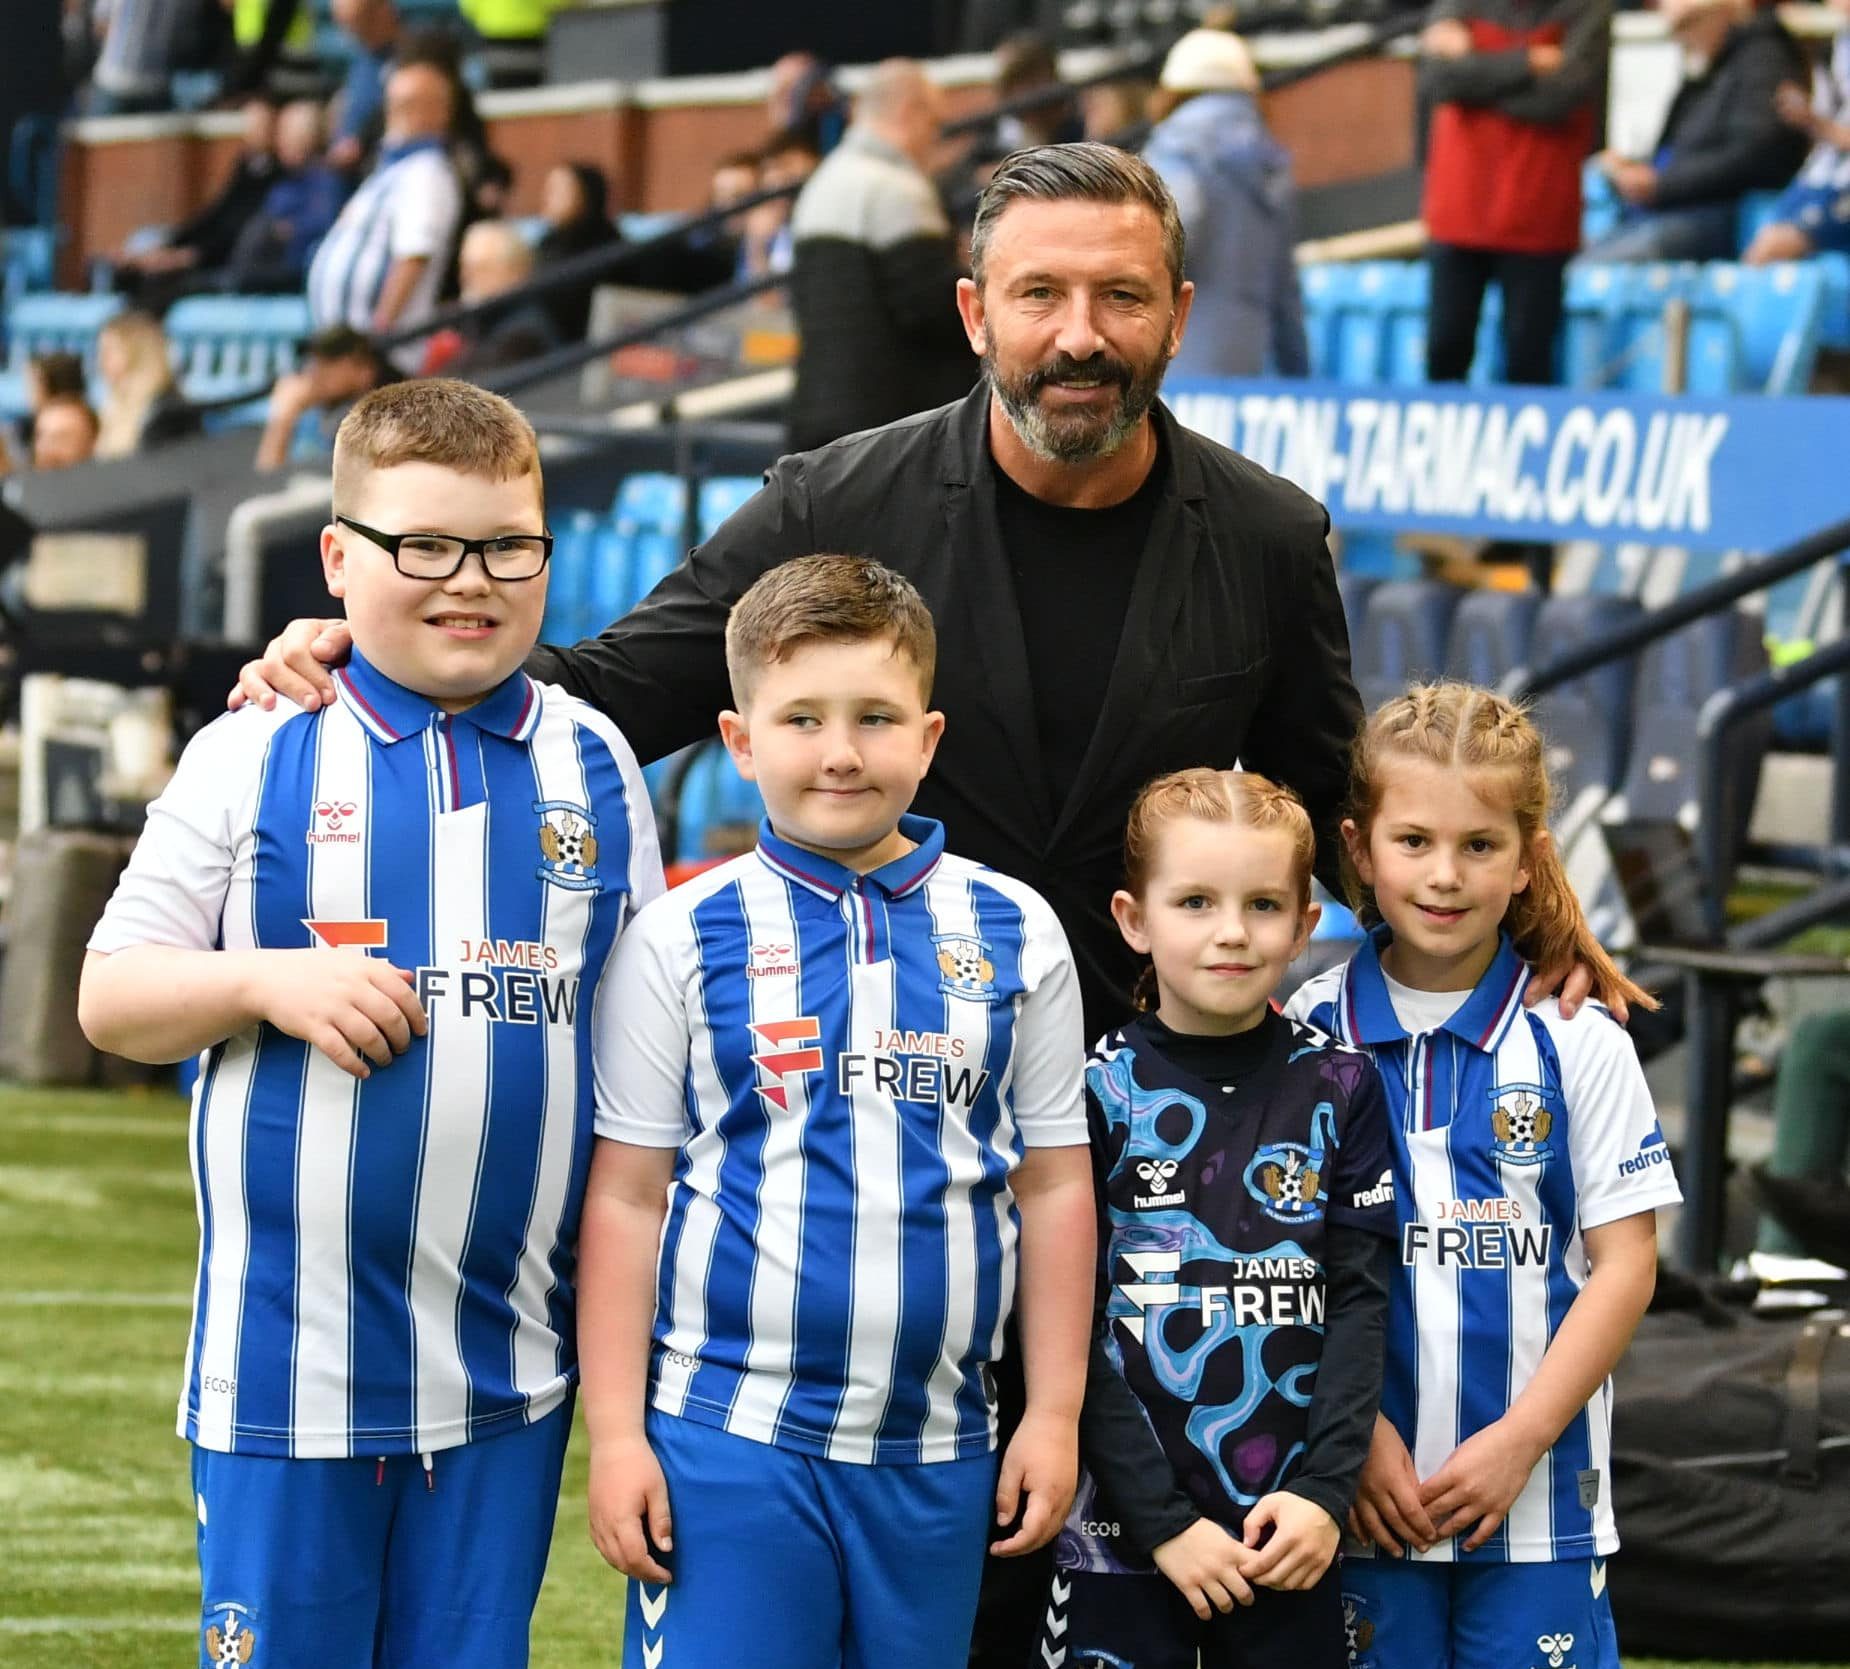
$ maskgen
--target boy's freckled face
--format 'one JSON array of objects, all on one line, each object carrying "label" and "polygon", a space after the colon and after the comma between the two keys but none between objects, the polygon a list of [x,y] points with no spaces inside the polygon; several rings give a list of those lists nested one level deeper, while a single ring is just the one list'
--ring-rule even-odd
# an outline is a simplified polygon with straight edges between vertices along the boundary
[{"label": "boy's freckled face", "polygon": [[[549,569],[528,580],[503,581],[490,578],[479,555],[471,554],[448,580],[413,579],[401,574],[387,551],[352,529],[332,523],[322,534],[322,555],[329,592],[343,601],[356,646],[385,676],[455,712],[475,703],[517,669],[538,639]],[[475,538],[544,532],[538,482],[532,475],[501,481],[416,461],[366,473],[354,503],[336,505],[337,512],[386,533],[440,533]]]},{"label": "boy's freckled face", "polygon": [[943,715],[926,710],[917,666],[883,639],[853,642],[816,642],[799,645],[781,660],[758,669],[744,712],[721,715],[721,732],[742,775],[759,785],[773,828],[782,837],[864,872],[903,854],[907,844],[896,830],[928,769],[943,726]]}]

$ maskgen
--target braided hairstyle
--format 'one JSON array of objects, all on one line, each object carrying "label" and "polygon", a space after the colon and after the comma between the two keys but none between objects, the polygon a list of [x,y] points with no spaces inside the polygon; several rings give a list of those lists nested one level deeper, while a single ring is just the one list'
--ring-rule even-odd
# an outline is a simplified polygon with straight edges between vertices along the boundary
[{"label": "braided hairstyle", "polygon": [[[1506,804],[1517,824],[1529,880],[1526,889],[1512,898],[1502,923],[1520,954],[1537,969],[1553,972],[1583,962],[1594,976],[1595,994],[1609,1001],[1616,996],[1635,1008],[1656,1009],[1658,1001],[1624,974],[1594,936],[1546,829],[1551,797],[1543,737],[1523,707],[1485,689],[1451,680],[1412,686],[1368,717],[1351,750],[1347,811],[1360,843],[1365,846],[1382,796],[1385,773],[1395,759],[1421,760],[1470,775],[1473,789],[1491,803]],[[1363,883],[1346,846],[1340,857],[1345,889],[1362,922],[1370,925],[1383,919],[1371,889]]]},{"label": "braided hairstyle", "polygon": [[[1309,816],[1295,792],[1257,773],[1196,767],[1172,772],[1152,780],[1141,790],[1129,813],[1124,840],[1125,890],[1141,901],[1152,876],[1162,829],[1179,818],[1192,817],[1205,822],[1235,825],[1258,831],[1284,829],[1291,837],[1293,882],[1298,892],[1300,912],[1310,904],[1315,840]],[[1158,990],[1154,965],[1145,964],[1133,992],[1133,1005],[1140,1014],[1157,1006]]]}]

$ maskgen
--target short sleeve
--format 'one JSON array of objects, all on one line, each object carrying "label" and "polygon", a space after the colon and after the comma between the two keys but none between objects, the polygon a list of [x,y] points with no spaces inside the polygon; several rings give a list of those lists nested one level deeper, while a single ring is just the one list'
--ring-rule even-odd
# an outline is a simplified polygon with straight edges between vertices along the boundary
[{"label": "short sleeve", "polygon": [[225,715],[200,732],[185,749],[169,784],[148,808],[146,823],[127,867],[88,942],[88,950],[106,955],[143,944],[209,951],[219,947],[221,922],[240,838],[240,810],[254,794],[268,734],[255,710]]},{"label": "short sleeve", "polygon": [[1362,1069],[1348,1098],[1332,1173],[1325,1185],[1329,1220],[1392,1240],[1398,1233],[1397,1201],[1385,1098],[1374,1063],[1358,1057],[1357,1063]]},{"label": "short sleeve", "polygon": [[408,168],[393,190],[390,212],[390,253],[394,260],[422,258],[438,259],[447,255],[461,214],[461,193],[452,167],[430,152],[430,160]]},{"label": "short sleeve", "polygon": [[685,980],[678,951],[685,941],[686,916],[678,901],[662,898],[643,910],[619,939],[612,968],[601,984],[594,1020],[595,1129],[597,1136],[649,1147],[680,1147],[691,1132],[686,1107],[687,1070],[691,1041]]},{"label": "short sleeve", "polygon": [[1580,1227],[1584,1230],[1681,1201],[1682,1196],[1672,1170],[1669,1152],[1641,1066],[1628,1034],[1601,1009],[1589,1004],[1571,1021],[1560,1021],[1551,1004],[1546,1022],[1561,1060],[1570,1159],[1575,1179]]},{"label": "short sleeve", "polygon": [[1024,1147],[1083,1146],[1089,1139],[1084,1097],[1084,1030],[1078,981],[1069,943],[1050,907],[1037,895],[1029,892],[1025,911],[1024,978],[1029,987],[1021,1000],[1016,1020],[1013,1078],[1013,1113]]}]

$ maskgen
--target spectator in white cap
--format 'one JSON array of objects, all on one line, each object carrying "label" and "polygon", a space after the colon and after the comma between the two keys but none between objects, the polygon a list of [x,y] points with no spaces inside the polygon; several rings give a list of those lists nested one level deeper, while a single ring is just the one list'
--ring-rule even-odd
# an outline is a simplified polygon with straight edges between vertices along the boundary
[{"label": "spectator in white cap", "polygon": [[1181,36],[1165,60],[1152,110],[1159,118],[1143,153],[1176,198],[1187,237],[1187,270],[1197,289],[1189,330],[1171,366],[1176,376],[1306,375],[1309,368],[1298,276],[1294,262],[1295,198],[1288,154],[1266,128],[1258,103],[1260,80],[1250,51],[1240,36],[1220,30],[1198,29]]}]

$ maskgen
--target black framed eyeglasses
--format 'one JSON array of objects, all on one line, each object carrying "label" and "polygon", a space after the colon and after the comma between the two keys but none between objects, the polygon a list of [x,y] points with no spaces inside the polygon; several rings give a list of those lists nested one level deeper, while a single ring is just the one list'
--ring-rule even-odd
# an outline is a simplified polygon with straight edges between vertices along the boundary
[{"label": "black framed eyeglasses", "polygon": [[419,580],[446,580],[458,572],[471,553],[478,554],[488,575],[497,581],[512,582],[535,578],[544,570],[554,545],[551,533],[506,535],[475,539],[439,533],[386,533],[336,513],[333,521],[362,535],[386,551],[401,574]]}]

